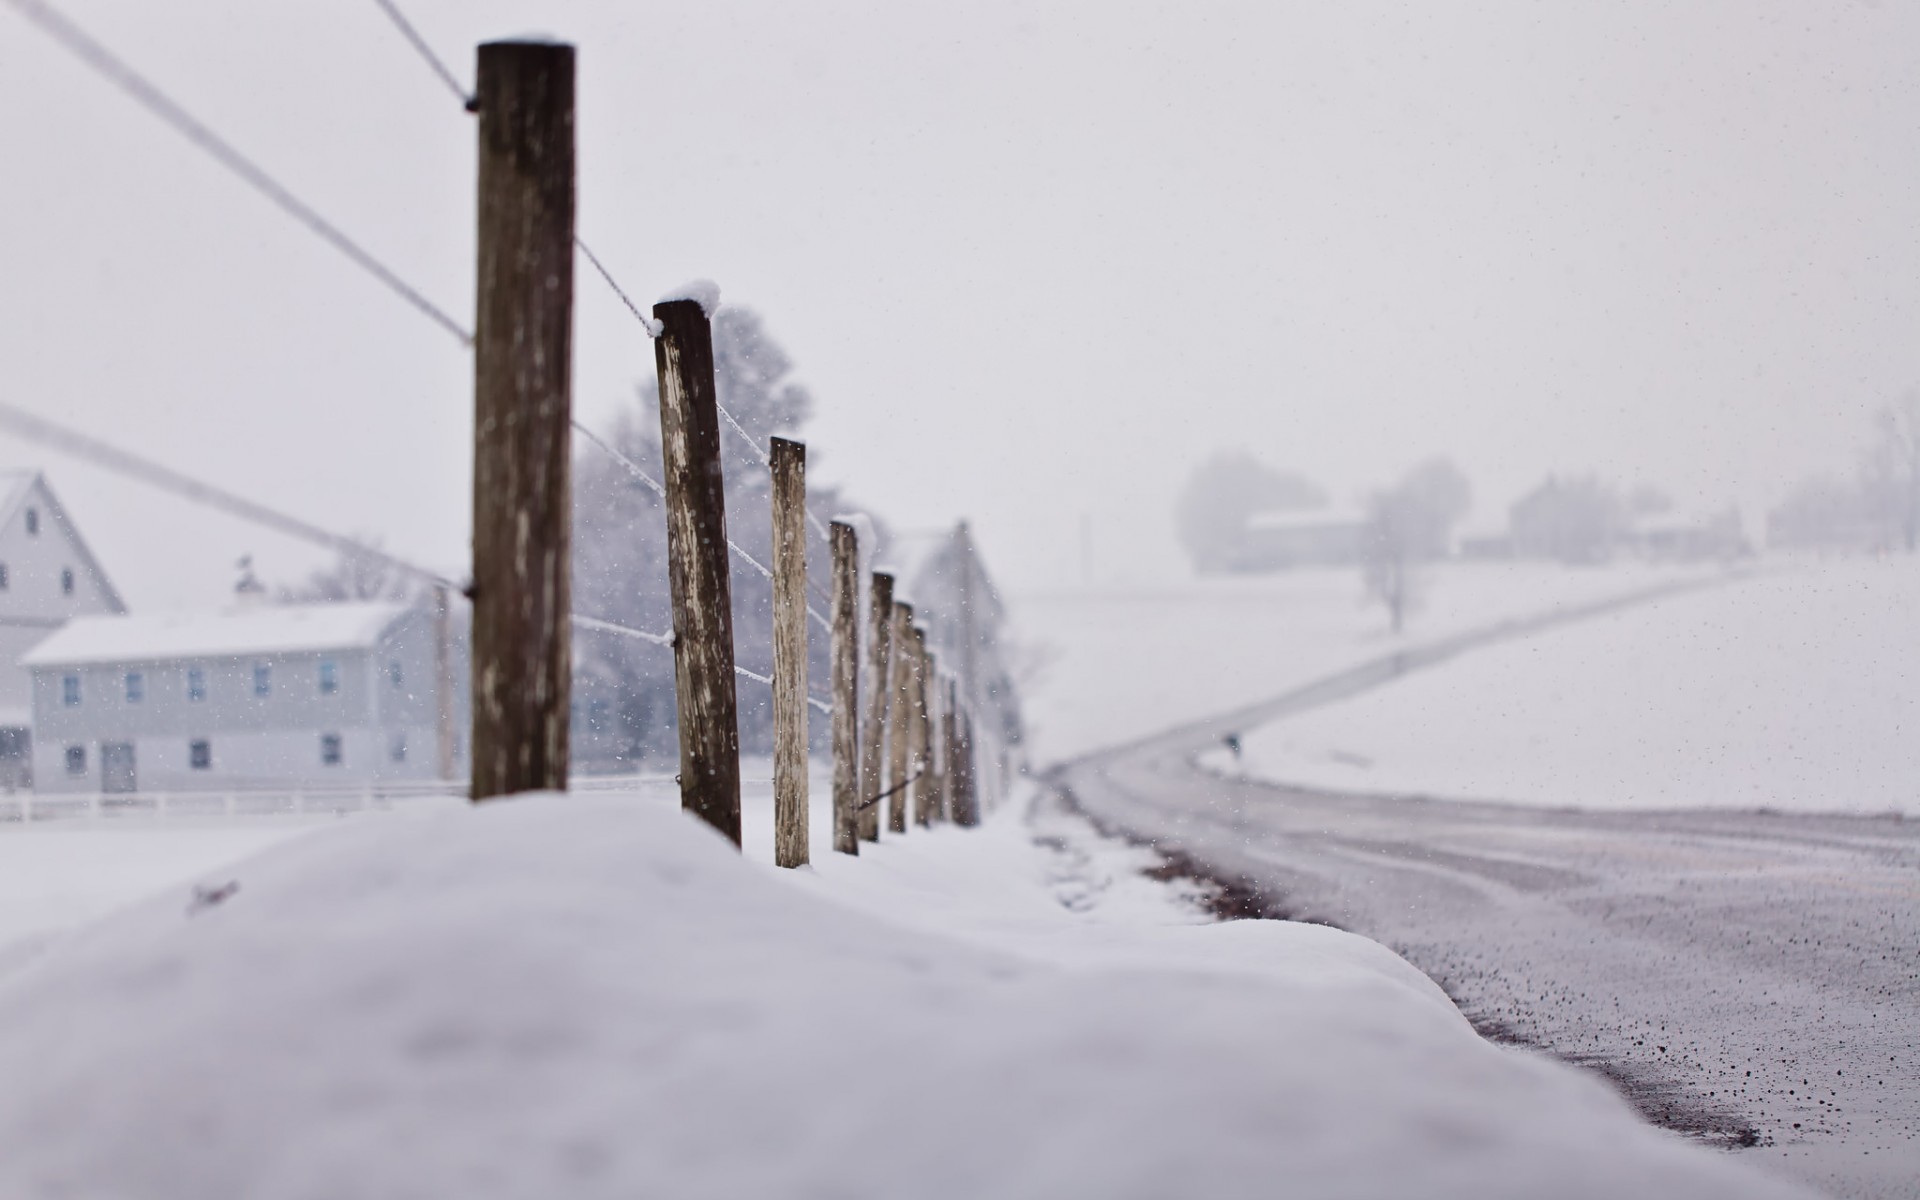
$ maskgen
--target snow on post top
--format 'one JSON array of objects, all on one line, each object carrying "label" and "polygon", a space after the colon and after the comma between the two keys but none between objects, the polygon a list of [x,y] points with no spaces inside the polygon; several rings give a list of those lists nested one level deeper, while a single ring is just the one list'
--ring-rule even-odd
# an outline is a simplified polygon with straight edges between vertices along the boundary
[{"label": "snow on post top", "polygon": [[710,280],[701,279],[692,281],[661,296],[660,302],[665,303],[683,300],[691,300],[699,304],[703,311],[710,319],[718,308],[720,300],[720,290],[718,284]]}]

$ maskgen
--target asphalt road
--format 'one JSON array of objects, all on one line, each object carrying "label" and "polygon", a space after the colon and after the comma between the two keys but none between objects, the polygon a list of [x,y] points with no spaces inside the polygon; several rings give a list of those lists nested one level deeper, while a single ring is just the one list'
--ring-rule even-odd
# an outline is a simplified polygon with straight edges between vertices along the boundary
[{"label": "asphalt road", "polygon": [[1063,796],[1102,826],[1175,853],[1267,915],[1327,922],[1386,943],[1442,985],[1483,1033],[1537,1047],[1611,1076],[1650,1119],[1848,1197],[1920,1197],[1920,821],[1717,811],[1605,813],[1393,797],[1341,796],[1225,779],[1195,766],[1194,756],[1233,732],[1390,681],[1395,675],[1530,629],[1513,625],[1378,662],[1257,706],[1072,763],[1054,775]]}]

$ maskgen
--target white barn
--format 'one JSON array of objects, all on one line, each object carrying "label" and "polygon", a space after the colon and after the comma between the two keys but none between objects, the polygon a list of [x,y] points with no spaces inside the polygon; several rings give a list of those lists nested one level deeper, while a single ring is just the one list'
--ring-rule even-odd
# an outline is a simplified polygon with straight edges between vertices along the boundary
[{"label": "white barn", "polygon": [[452,771],[462,773],[467,704],[464,638],[451,638],[446,684],[442,683],[433,610],[391,603],[350,603],[278,606],[256,601],[214,612],[78,617],[32,650],[23,660],[32,673],[34,790],[43,793],[191,792],[230,789],[360,787],[391,781],[430,780],[441,776],[442,720],[446,720]]},{"label": "white barn", "polygon": [[31,679],[19,661],[30,649],[75,616],[124,613],[125,606],[39,471],[0,471],[0,787],[11,789],[30,784]]}]

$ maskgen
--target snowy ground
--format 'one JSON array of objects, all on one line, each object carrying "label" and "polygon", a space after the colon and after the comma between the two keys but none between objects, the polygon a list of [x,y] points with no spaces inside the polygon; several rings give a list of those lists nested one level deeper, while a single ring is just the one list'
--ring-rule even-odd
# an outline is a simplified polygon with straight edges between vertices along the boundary
[{"label": "snowy ground", "polygon": [[1716,577],[1720,570],[1628,564],[1594,568],[1537,563],[1447,563],[1427,571],[1424,601],[1400,637],[1389,634],[1383,609],[1365,602],[1357,570],[1302,571],[1268,576],[1204,579],[1150,591],[1096,591],[1013,597],[1011,607],[1018,633],[1044,656],[1041,676],[1025,689],[1034,761],[1043,766],[1265,699],[1325,675],[1402,647],[1511,618],[1591,602],[1685,579]]},{"label": "snowy ground", "polygon": [[1724,587],[1692,591],[1472,653],[1360,696],[1275,723],[1246,737],[1244,760],[1236,763],[1223,748],[1203,760],[1216,769],[1331,790],[1515,801],[1592,808],[1723,807],[1920,814],[1920,563],[1898,559],[1849,561],[1764,573]]},{"label": "snowy ground", "polygon": [[[676,811],[677,789],[659,780],[630,793],[442,806],[317,823],[139,824],[0,831],[0,1195],[145,1197],[672,1196],[1767,1196],[1796,1194],[1732,1161],[1648,1128],[1591,1076],[1480,1040],[1431,981],[1373,942],[1319,926],[1207,920],[1192,885],[1147,878],[1153,856],[1097,838],[1075,817],[1001,810],[979,831],[919,831],[849,858],[828,854],[825,779],[815,780],[814,867],[774,870],[767,786],[749,788],[745,861]],[[1443,571],[1409,640],[1388,639],[1346,573],[1194,586],[1188,594],[1019,605],[1024,625],[1059,650],[1051,684],[1032,697],[1043,759],[1083,751],[1262,697],[1403,644],[1499,619],[1646,588],[1674,573],[1479,567]],[[194,886],[239,884],[216,904],[194,903]]]},{"label": "snowy ground", "polygon": [[[1606,1088],[1576,1071],[1481,1041],[1431,983],[1376,944],[1325,928],[1268,922],[1201,923],[1179,888],[1140,877],[1136,852],[1097,841],[1069,817],[1042,820],[1043,845],[1010,809],[978,831],[937,830],[788,873],[739,855],[674,809],[671,788],[634,795],[525,799],[479,807],[348,818],[196,878],[240,887],[221,903],[195,906],[181,885],[104,921],[52,936],[0,980],[0,1191],[9,1197],[858,1196],[1776,1196],[1795,1192],[1642,1125]],[[754,803],[750,828],[764,837],[765,803]]]}]

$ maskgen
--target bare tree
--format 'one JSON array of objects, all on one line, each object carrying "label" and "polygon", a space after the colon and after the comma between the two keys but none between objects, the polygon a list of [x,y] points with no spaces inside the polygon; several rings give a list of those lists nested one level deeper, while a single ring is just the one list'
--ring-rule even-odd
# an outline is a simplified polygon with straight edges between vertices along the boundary
[{"label": "bare tree", "polygon": [[1412,493],[1400,487],[1375,494],[1370,500],[1362,550],[1362,578],[1369,596],[1387,608],[1392,631],[1397,634],[1403,630],[1406,617],[1417,607],[1422,595],[1424,554],[1429,522]]},{"label": "bare tree", "polygon": [[1920,388],[1914,388],[1878,412],[1875,438],[1867,455],[1862,474],[1862,493],[1886,543],[1900,543],[1910,554],[1920,548]]},{"label": "bare tree", "polygon": [[[340,553],[331,565],[312,572],[304,582],[279,589],[278,600],[282,603],[333,603],[363,601],[413,602],[421,597],[424,589],[419,579],[400,570],[377,554],[364,554],[348,551]],[[383,548],[379,538],[356,538],[370,550],[377,552]]]}]

